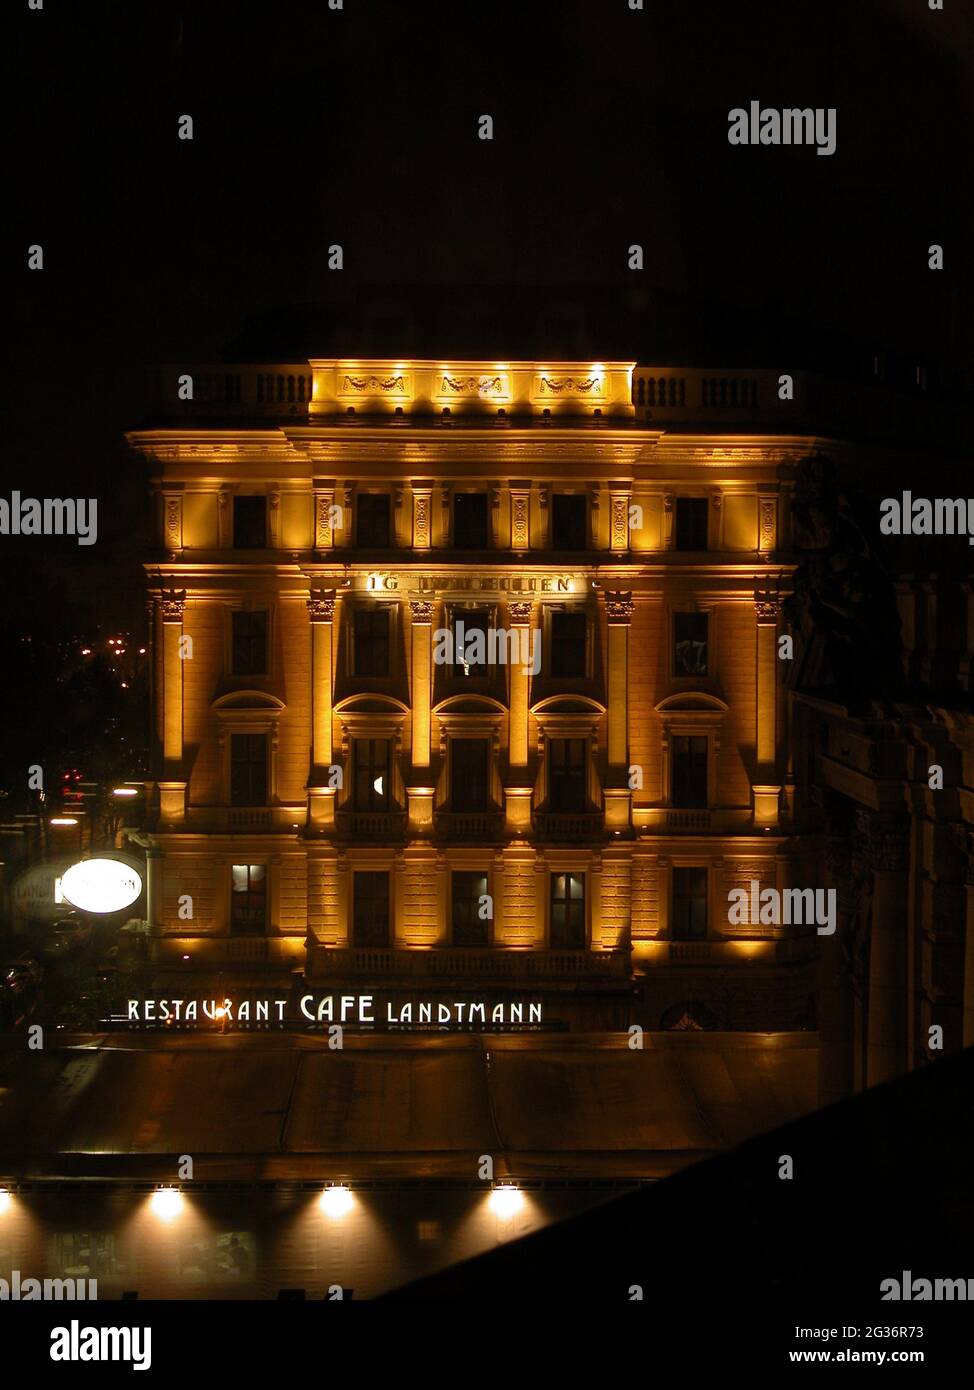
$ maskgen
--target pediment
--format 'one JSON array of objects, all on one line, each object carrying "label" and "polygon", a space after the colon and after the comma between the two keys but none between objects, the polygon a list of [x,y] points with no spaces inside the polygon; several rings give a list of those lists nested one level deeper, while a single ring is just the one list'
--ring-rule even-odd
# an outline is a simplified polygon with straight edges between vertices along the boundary
[{"label": "pediment", "polygon": [[280,714],[286,707],[283,701],[267,692],[251,690],[236,690],[218,697],[212,704],[213,710],[219,713],[256,712],[267,714]]},{"label": "pediment", "polygon": [[719,714],[727,713],[729,707],[726,703],[710,693],[699,691],[683,691],[666,697],[655,706],[656,712],[662,714],[685,712],[700,712],[707,711]]},{"label": "pediment", "polygon": [[368,715],[384,715],[408,713],[408,707],[393,697],[373,693],[368,695],[353,695],[335,704],[335,713],[341,715],[357,714]]}]

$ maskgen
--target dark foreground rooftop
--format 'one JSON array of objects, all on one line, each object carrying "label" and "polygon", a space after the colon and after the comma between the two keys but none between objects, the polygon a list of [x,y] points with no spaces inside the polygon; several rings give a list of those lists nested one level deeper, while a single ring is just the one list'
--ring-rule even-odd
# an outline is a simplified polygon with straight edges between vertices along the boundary
[{"label": "dark foreground rooftop", "polygon": [[[660,1182],[642,1187],[582,1214],[405,1287],[391,1298],[484,1301],[501,1297],[514,1308],[524,1301],[627,1301],[637,1285],[661,1329],[670,1317],[733,1318],[735,1351],[744,1354],[782,1320],[825,1327],[862,1317],[884,1328],[906,1324],[946,1333],[970,1327],[970,1291],[974,1284],[974,1048],[789,1124]],[[919,1300],[917,1280],[930,1281],[931,1292]],[[784,1157],[792,1159],[792,1176],[781,1177]],[[936,1281],[950,1282],[950,1290],[936,1294]],[[880,1289],[885,1280],[895,1280],[899,1290]],[[771,1309],[778,1309],[778,1323],[768,1321]]]}]

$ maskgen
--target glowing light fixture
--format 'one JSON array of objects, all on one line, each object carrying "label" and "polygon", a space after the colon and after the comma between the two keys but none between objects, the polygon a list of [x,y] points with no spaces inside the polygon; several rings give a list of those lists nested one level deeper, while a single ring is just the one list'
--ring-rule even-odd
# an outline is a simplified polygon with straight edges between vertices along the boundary
[{"label": "glowing light fixture", "polygon": [[112,794],[117,797],[133,797],[139,795],[139,789],[134,787],[123,787],[115,787]]},{"label": "glowing light fixture", "polygon": [[77,825],[78,823],[77,819],[72,817],[52,817],[49,823],[53,826],[68,826]]},{"label": "glowing light fixture", "polygon": [[171,1222],[181,1212],[183,1201],[181,1192],[175,1188],[157,1188],[152,1195],[151,1206],[153,1213],[163,1222]]},{"label": "glowing light fixture", "polygon": [[5,1189],[0,1189],[0,1214],[3,1214],[9,1210],[12,1204],[11,1194]]},{"label": "glowing light fixture", "polygon": [[493,1213],[501,1219],[510,1219],[522,1208],[524,1201],[523,1195],[518,1188],[512,1185],[507,1185],[493,1188],[488,1202]]},{"label": "glowing light fixture", "polygon": [[118,860],[95,858],[78,862],[66,870],[61,879],[61,892],[64,899],[79,910],[101,914],[115,912],[131,906],[140,897],[142,890],[142,877],[136,869]]},{"label": "glowing light fixture", "polygon": [[328,1216],[333,1219],[340,1219],[348,1213],[354,1204],[352,1193],[345,1187],[340,1185],[327,1188],[321,1193],[319,1200],[319,1207]]}]

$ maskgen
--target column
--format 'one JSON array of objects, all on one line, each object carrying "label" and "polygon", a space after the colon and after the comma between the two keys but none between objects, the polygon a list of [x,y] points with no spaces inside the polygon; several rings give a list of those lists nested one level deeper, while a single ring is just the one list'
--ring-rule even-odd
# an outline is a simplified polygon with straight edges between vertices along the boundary
[{"label": "column", "polygon": [[628,784],[628,641],[633,605],[631,592],[606,592],[605,609],[606,613],[608,650],[607,689],[608,723],[608,775],[604,790],[606,831],[628,830],[630,821],[630,790]]},{"label": "column", "polygon": [[[532,789],[528,772],[529,752],[528,723],[530,696],[530,670],[527,664],[516,660],[509,667],[509,732],[508,749],[509,781],[505,788],[506,829],[509,834],[522,834],[530,828]],[[529,650],[532,633],[532,602],[528,600],[511,600],[508,605],[510,627],[519,632],[518,644],[521,654]]]},{"label": "column", "polygon": [[163,590],[160,599],[163,651],[163,779],[159,781],[160,799],[160,819],[165,823],[181,820],[185,813],[186,782],[183,778],[183,693],[184,659],[183,626],[186,594],[185,590]]},{"label": "column", "polygon": [[966,921],[964,958],[962,1043],[964,1047],[974,1046],[974,836],[969,836],[969,847],[966,874]]},{"label": "column", "polygon": [[434,788],[431,767],[431,709],[432,675],[431,671],[433,602],[428,600],[410,600],[411,630],[411,754],[412,772],[407,790],[409,830],[414,834],[429,830],[432,825]]},{"label": "column", "polygon": [[756,622],[756,781],[753,787],[755,827],[775,826],[778,820],[778,804],[781,788],[776,782],[777,733],[776,720],[777,692],[777,627],[779,604],[776,593],[757,590],[754,599]]},{"label": "column", "polygon": [[333,692],[332,688],[335,594],[333,590],[313,590],[307,602],[311,629],[312,734],[311,771],[308,786],[308,827],[321,832],[334,825],[335,801],[337,789],[329,772],[333,759],[332,734]]},{"label": "column", "polygon": [[776,548],[777,542],[777,499],[775,495],[759,495],[759,543],[758,547],[761,558],[767,561]]},{"label": "column", "polygon": [[182,484],[169,484],[163,494],[164,506],[164,545],[173,556],[183,548],[183,501]]},{"label": "column", "polygon": [[906,929],[908,898],[908,848],[907,825],[903,818],[860,812],[860,817],[867,827],[873,884],[869,958],[866,1083],[871,1086],[903,1074],[905,1070]]},{"label": "column", "polygon": [[314,549],[319,550],[328,550],[334,546],[335,495],[335,484],[333,479],[325,479],[315,478],[313,482],[314,508]]},{"label": "column", "polygon": [[511,549],[520,554],[526,553],[530,548],[530,499],[531,485],[529,481],[521,480],[510,480],[511,529]]},{"label": "column", "polygon": [[418,550],[429,550],[431,546],[432,524],[431,510],[433,485],[431,480],[419,480],[412,483],[412,505],[413,509],[412,528],[412,548]]},{"label": "column", "polygon": [[629,548],[629,511],[631,500],[631,483],[612,482],[610,486],[609,547],[615,554],[623,555]]}]

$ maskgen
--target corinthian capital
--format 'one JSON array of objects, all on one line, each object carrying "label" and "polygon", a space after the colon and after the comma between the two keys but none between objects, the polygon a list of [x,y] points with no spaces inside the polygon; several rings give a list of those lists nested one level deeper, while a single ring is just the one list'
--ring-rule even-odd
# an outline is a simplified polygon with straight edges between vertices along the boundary
[{"label": "corinthian capital", "polygon": [[184,615],[186,596],[186,590],[161,590],[160,602],[163,623],[182,623]]},{"label": "corinthian capital", "polygon": [[317,589],[312,591],[307,604],[311,622],[332,622],[334,618],[335,594],[334,590]]},{"label": "corinthian capital", "polygon": [[780,612],[780,597],[777,589],[765,588],[755,588],[754,595],[754,604],[756,617],[759,622],[768,623],[777,622]]},{"label": "corinthian capital", "polygon": [[612,624],[625,624],[630,622],[633,614],[634,608],[631,591],[608,591],[606,595],[606,611],[608,622]]},{"label": "corinthian capital", "polygon": [[424,624],[432,622],[433,609],[433,605],[432,601],[426,600],[410,600],[409,603],[412,623]]}]

